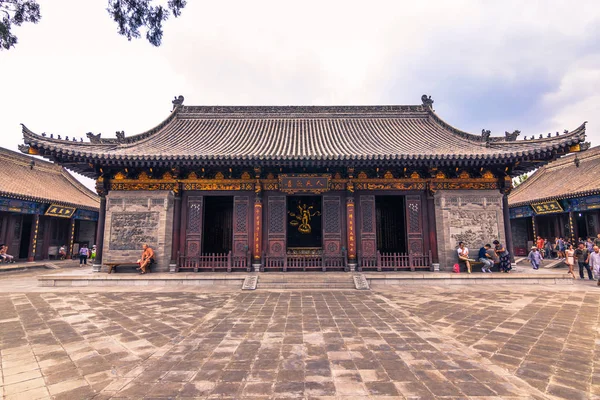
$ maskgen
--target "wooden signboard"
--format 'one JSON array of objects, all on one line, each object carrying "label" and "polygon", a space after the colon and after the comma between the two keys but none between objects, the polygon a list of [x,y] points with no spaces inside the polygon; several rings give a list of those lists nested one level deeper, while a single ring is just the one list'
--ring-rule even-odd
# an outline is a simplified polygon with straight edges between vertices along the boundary
[{"label": "wooden signboard", "polygon": [[71,218],[75,212],[77,208],[71,207],[60,206],[52,204],[45,213],[44,215],[49,216],[61,217],[66,218]]},{"label": "wooden signboard", "polygon": [[543,202],[545,203],[532,204],[533,211],[537,214],[545,214],[562,212],[564,211],[560,204],[555,200],[556,201]]}]

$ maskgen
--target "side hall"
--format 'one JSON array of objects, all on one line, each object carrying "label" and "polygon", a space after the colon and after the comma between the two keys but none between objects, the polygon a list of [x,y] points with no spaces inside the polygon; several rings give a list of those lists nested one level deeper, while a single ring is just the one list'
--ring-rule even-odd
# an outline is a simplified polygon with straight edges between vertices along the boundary
[{"label": "side hall", "polygon": [[30,261],[60,258],[59,249],[64,246],[66,258],[77,253],[80,246],[87,245],[91,247],[95,243],[99,208],[99,197],[76,180],[64,167],[36,158],[0,148],[0,170],[3,176],[0,180],[0,243],[7,247],[5,252],[16,260],[25,260]]}]

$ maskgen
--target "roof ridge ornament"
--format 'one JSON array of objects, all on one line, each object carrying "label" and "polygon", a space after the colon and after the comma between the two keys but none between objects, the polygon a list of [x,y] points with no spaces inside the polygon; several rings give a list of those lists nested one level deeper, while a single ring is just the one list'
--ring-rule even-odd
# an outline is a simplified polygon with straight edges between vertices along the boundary
[{"label": "roof ridge ornament", "polygon": [[515,130],[511,133],[510,133],[507,131],[505,131],[505,141],[516,141],[517,137],[520,135],[521,131],[519,130]]},{"label": "roof ridge ornament", "polygon": [[178,107],[183,105],[184,100],[184,96],[180,95],[174,97],[174,100],[172,100],[173,108],[172,110],[174,110]]},{"label": "roof ridge ornament", "polygon": [[430,109],[434,108],[433,107],[434,100],[429,96],[425,94],[424,93],[421,97],[421,98],[423,105],[424,106],[429,108]]},{"label": "roof ridge ornament", "polygon": [[486,147],[490,147],[490,142],[491,130],[487,130],[484,128],[481,133],[482,139],[485,142],[486,146]]},{"label": "roof ridge ornament", "polygon": [[94,143],[97,144],[102,143],[101,134],[102,133],[94,134],[92,132],[88,132],[87,131],[86,136],[90,141],[90,143]]},{"label": "roof ridge ornament", "polygon": [[118,143],[122,143],[126,141],[125,138],[125,132],[123,131],[116,131],[115,134],[116,134],[116,138]]}]

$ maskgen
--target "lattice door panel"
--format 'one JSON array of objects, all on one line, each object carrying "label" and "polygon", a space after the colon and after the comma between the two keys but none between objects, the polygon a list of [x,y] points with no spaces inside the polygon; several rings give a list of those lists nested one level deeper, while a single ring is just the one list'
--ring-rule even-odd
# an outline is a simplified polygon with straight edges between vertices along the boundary
[{"label": "lattice door panel", "polygon": [[195,256],[200,255],[202,246],[203,218],[203,196],[189,196],[187,202],[187,212],[186,227],[185,254],[188,256]]},{"label": "lattice door panel", "polygon": [[249,242],[249,229],[250,207],[248,196],[234,196],[234,224],[233,229],[234,255],[239,256],[245,255],[250,245]]},{"label": "lattice door panel", "polygon": [[376,231],[375,226],[376,222],[375,205],[375,196],[371,195],[360,195],[360,235],[361,253],[363,257],[372,257],[376,255]]},{"label": "lattice door panel", "polygon": [[424,250],[423,243],[423,226],[422,222],[423,216],[423,207],[420,195],[406,195],[406,220],[408,243],[408,249],[409,253],[416,253],[423,254]]},{"label": "lattice door panel", "polygon": [[286,196],[273,196],[268,198],[267,215],[268,243],[267,250],[269,255],[278,257],[286,254],[286,225],[287,220],[286,207]]},{"label": "lattice door panel", "polygon": [[323,196],[323,219],[324,223],[323,230],[323,249],[325,254],[332,255],[338,255],[341,253],[342,243],[342,226],[341,205],[342,203],[340,195],[332,195],[330,196]]}]

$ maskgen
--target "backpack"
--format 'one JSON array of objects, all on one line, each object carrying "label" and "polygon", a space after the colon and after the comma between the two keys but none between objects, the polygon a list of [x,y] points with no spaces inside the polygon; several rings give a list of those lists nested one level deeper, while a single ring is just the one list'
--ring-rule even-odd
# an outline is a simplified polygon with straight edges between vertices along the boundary
[{"label": "backpack", "polygon": [[453,268],[453,272],[456,273],[460,273],[460,268],[459,264],[454,264]]}]

